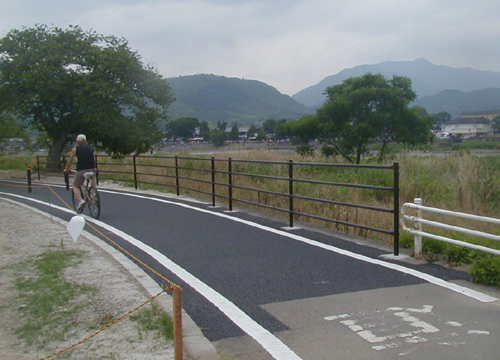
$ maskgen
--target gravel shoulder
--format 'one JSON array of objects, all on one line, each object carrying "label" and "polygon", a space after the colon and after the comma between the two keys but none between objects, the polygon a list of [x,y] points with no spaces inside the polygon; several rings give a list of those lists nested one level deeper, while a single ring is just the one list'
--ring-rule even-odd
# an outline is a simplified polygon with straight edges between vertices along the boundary
[{"label": "gravel shoulder", "polygon": [[[0,334],[0,358],[6,360],[41,359],[80,341],[97,331],[100,325],[108,319],[116,319],[148,300],[151,296],[132,275],[118,262],[82,234],[75,244],[63,225],[40,214],[10,202],[0,199],[0,317],[1,321]],[[64,274],[68,281],[94,286],[99,289],[97,294],[81,301],[88,301],[88,305],[78,314],[79,326],[68,333],[64,341],[29,345],[13,333],[21,322],[28,320],[22,317],[23,300],[18,295],[14,287],[14,278],[21,276],[33,276],[29,269],[14,271],[13,267],[46,251],[51,248],[83,251],[80,264],[69,267]],[[138,331],[137,323],[126,317],[106,330],[84,343],[63,354],[58,355],[55,359],[147,359],[156,360],[174,359],[173,343],[168,343],[153,332]]]}]

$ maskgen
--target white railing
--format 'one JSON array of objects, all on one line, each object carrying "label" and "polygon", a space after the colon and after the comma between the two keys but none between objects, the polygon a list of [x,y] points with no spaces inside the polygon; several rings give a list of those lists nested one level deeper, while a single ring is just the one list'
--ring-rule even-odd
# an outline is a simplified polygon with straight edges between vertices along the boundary
[{"label": "white railing", "polygon": [[[485,217],[435,208],[422,206],[422,199],[416,197],[413,203],[406,203],[402,205],[401,212],[400,222],[404,230],[414,235],[415,248],[414,253],[415,258],[422,258],[422,236],[449,243],[474,249],[480,250],[494,254],[500,255],[500,250],[490,248],[433,234],[422,230],[423,224],[444,229],[461,232],[467,234],[494,240],[500,241],[500,236],[488,233],[450,225],[429,220],[423,219],[423,211],[441,214],[483,222],[500,225],[500,219]],[[406,209],[413,209],[416,215],[410,215],[406,214]],[[405,220],[413,222],[413,228],[406,226]]]}]

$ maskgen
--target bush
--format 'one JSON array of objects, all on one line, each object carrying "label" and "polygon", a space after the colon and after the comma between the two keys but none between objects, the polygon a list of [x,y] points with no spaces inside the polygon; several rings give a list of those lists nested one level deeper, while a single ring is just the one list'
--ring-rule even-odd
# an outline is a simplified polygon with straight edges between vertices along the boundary
[{"label": "bush", "polygon": [[493,255],[487,255],[482,257],[475,260],[470,268],[470,272],[474,281],[480,283],[493,285],[500,286],[500,257]]},{"label": "bush", "polygon": [[400,232],[399,241],[399,243],[400,247],[410,249],[414,247],[414,236],[408,232],[404,231],[406,232]]}]

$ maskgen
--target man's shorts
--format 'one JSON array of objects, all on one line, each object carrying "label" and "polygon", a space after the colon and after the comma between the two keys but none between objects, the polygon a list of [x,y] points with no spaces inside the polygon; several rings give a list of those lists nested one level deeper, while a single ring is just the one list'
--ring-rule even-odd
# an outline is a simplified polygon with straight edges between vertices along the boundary
[{"label": "man's shorts", "polygon": [[76,171],[73,182],[74,187],[75,186],[81,186],[83,185],[85,180],[84,175],[85,173],[90,172],[94,172],[94,174],[96,170],[94,169],[88,169],[84,170],[80,170]]}]

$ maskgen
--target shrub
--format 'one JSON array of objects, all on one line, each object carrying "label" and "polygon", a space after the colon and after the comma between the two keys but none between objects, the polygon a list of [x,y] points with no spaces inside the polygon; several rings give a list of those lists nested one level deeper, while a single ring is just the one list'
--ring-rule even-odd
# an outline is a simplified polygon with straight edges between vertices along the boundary
[{"label": "shrub", "polygon": [[470,268],[470,272],[474,281],[480,283],[493,285],[500,286],[500,257],[493,255],[486,255],[482,257],[475,260]]}]

